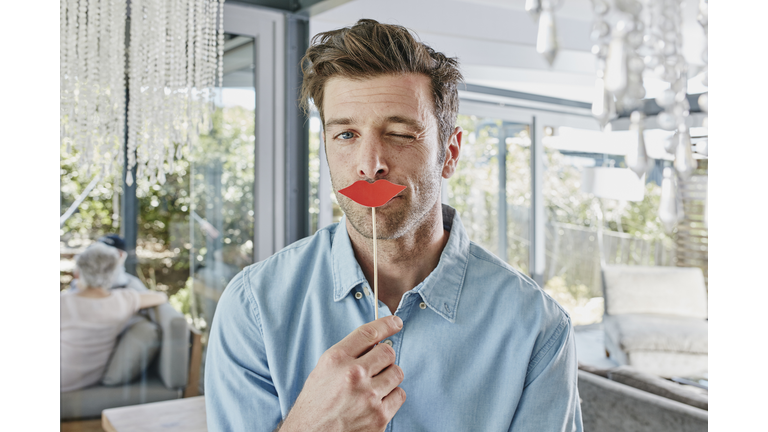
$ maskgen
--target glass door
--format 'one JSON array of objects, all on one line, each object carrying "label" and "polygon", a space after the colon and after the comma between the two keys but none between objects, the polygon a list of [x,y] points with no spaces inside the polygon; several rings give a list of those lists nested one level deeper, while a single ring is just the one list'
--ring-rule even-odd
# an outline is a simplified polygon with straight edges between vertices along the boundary
[{"label": "glass door", "polygon": [[190,210],[190,273],[193,288],[192,315],[196,327],[204,332],[208,329],[219,298],[230,280],[243,268],[253,262],[254,214],[254,175],[256,91],[254,85],[254,38],[227,33],[225,37],[223,86],[216,96],[212,130],[208,135],[203,135],[191,158],[191,177],[190,184],[192,203]]},{"label": "glass door", "polygon": [[214,99],[215,110],[210,132],[200,136],[200,143],[194,148],[190,157],[189,193],[190,199],[188,234],[190,250],[187,305],[182,305],[195,328],[202,332],[203,358],[201,377],[204,373],[207,337],[219,299],[233,277],[245,267],[269,256],[285,245],[285,137],[285,80],[284,41],[285,15],[245,5],[224,4],[224,27],[223,82]]}]

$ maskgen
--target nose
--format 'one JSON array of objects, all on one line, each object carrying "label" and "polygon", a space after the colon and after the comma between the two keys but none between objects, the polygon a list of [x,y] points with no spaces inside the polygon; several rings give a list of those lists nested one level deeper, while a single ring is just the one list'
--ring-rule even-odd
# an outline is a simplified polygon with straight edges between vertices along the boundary
[{"label": "nose", "polygon": [[358,161],[357,174],[364,179],[371,179],[376,180],[384,178],[388,175],[389,169],[387,161],[384,152],[384,144],[379,139],[371,138],[363,139],[358,149]]}]

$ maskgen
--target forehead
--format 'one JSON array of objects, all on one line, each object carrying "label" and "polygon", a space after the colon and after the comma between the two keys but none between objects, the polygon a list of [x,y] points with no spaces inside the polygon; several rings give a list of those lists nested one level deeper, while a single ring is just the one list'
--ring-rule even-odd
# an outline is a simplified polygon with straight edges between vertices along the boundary
[{"label": "forehead", "polygon": [[325,83],[323,104],[325,120],[337,117],[350,118],[354,119],[363,116],[369,118],[381,116],[386,117],[394,114],[411,116],[426,122],[433,117],[433,105],[430,80],[427,76],[419,74],[403,74],[399,75],[384,75],[363,79],[352,79],[340,77],[333,77]]}]

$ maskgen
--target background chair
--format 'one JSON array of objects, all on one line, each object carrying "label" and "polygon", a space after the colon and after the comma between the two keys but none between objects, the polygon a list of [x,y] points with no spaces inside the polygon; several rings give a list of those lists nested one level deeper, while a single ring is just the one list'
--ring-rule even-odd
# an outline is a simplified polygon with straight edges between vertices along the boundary
[{"label": "background chair", "polygon": [[[190,329],[184,316],[173,308],[170,304],[166,303],[155,308],[155,317],[160,330],[160,342],[157,357],[149,366],[144,373],[137,371],[140,376],[137,380],[129,376],[133,373],[123,371],[122,375],[128,376],[126,384],[112,385],[99,384],[79,390],[60,394],[60,420],[73,420],[99,418],[104,409],[199,395],[199,374],[201,355],[199,332]],[[147,325],[140,329],[135,323],[133,327],[124,333],[115,349],[115,353],[128,343],[129,332],[147,335]],[[126,367],[136,368],[135,364]],[[139,321],[138,326],[144,324]],[[132,353],[136,355],[135,348]]]},{"label": "background chair", "polygon": [[[583,370],[578,370],[578,387],[581,403],[584,431],[597,432],[632,431],[637,432],[704,432],[708,431],[708,411],[692,405],[692,402],[706,403],[706,397],[691,393],[689,397],[684,397],[685,390],[664,389],[676,385],[660,378],[656,378],[661,383],[655,383],[653,377],[619,368],[614,375],[610,370],[603,376]],[[629,377],[634,378],[630,381],[642,388],[624,384],[618,381]],[[666,391],[666,396],[658,394],[660,388]],[[674,395],[678,400],[667,397]]]},{"label": "background chair", "polygon": [[702,272],[699,268],[643,266],[604,265],[602,269],[605,310],[603,321],[606,351],[612,359],[621,365],[630,365],[641,371],[669,378],[698,376],[708,370],[708,344],[707,293]]}]

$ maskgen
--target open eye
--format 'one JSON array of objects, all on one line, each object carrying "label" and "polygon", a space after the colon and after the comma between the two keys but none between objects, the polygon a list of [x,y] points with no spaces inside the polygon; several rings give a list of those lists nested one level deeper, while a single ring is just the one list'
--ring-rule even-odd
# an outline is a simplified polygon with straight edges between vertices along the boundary
[{"label": "open eye", "polygon": [[352,132],[346,131],[341,133],[337,136],[337,137],[343,140],[353,139],[354,135]]}]

